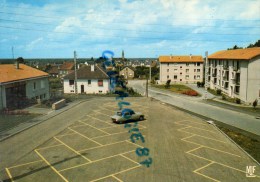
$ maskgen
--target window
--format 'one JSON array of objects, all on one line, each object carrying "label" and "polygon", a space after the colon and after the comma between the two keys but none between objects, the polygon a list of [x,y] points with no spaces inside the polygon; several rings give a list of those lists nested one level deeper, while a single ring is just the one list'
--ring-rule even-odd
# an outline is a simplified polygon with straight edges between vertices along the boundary
[{"label": "window", "polygon": [[196,75],[194,75],[194,80],[196,80]]},{"label": "window", "polygon": [[41,88],[45,88],[45,85],[44,80],[41,80]]},{"label": "window", "polygon": [[169,79],[169,75],[167,75],[167,79]]},{"label": "window", "polygon": [[182,66],[180,66],[180,69],[182,69]]},{"label": "window", "polygon": [[200,66],[200,63],[197,63],[197,66]]},{"label": "window", "polygon": [[177,75],[174,75],[174,79],[177,79]]},{"label": "window", "polygon": [[188,79],[189,79],[189,75],[186,75],[185,78]]},{"label": "window", "polygon": [[182,75],[182,72],[180,72],[180,75]]},{"label": "window", "polygon": [[197,72],[200,72],[200,69],[197,69]]},{"label": "window", "polygon": [[179,80],[182,81],[182,79]]},{"label": "window", "polygon": [[88,85],[91,85],[91,80],[88,80]]},{"label": "window", "polygon": [[33,85],[34,91],[36,88],[36,82],[34,82]]},{"label": "window", "polygon": [[99,90],[99,93],[102,93],[102,90]]},{"label": "window", "polygon": [[103,85],[103,80],[98,80],[98,86],[102,87]]},{"label": "window", "polygon": [[196,72],[196,69],[194,69],[194,72]]},{"label": "window", "polygon": [[167,72],[169,72],[169,69],[167,69]]},{"label": "window", "polygon": [[189,63],[186,63],[186,66],[189,66]]},{"label": "window", "polygon": [[194,66],[196,66],[196,63],[194,63]]},{"label": "window", "polygon": [[46,98],[46,94],[43,94],[43,98]]},{"label": "window", "polygon": [[200,79],[200,75],[197,75],[197,79]]},{"label": "window", "polygon": [[74,85],[74,80],[69,80],[69,85],[71,85],[69,86]]},{"label": "window", "polygon": [[186,69],[186,73],[189,73],[189,69]]},{"label": "window", "polygon": [[174,69],[174,72],[177,72],[178,70],[179,69]]}]

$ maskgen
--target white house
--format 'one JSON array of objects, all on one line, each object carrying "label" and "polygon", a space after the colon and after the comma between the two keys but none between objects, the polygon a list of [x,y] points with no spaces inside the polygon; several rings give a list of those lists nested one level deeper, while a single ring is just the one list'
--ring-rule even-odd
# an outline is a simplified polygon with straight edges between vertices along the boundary
[{"label": "white house", "polygon": [[46,100],[50,98],[49,89],[49,82],[48,78],[49,74],[39,70],[23,64],[15,63],[17,64],[0,64],[0,110],[4,108],[20,108],[26,106],[26,102],[30,99],[37,99]]},{"label": "white house", "polygon": [[242,101],[246,103],[252,103],[256,99],[260,100],[260,47],[256,48],[239,49],[231,50],[227,50],[221,51],[214,53],[208,57],[209,62],[207,70],[208,72],[208,76],[205,80],[209,82],[209,87],[216,90],[219,89],[225,94],[232,98],[238,98]]},{"label": "white house", "polygon": [[172,83],[194,83],[203,81],[203,60],[202,56],[195,56],[191,55],[189,56],[161,56],[159,57],[160,67],[160,83],[162,84],[167,82],[167,80],[171,80]]},{"label": "white house", "polygon": [[[76,72],[77,78],[76,85],[75,82],[75,72],[73,72],[65,76],[63,84],[64,84],[64,93],[84,93],[89,94],[102,93],[104,94],[110,92],[110,81],[109,77],[103,69],[98,66],[91,65],[89,66],[83,66],[77,70],[77,74]],[[77,87],[74,86],[77,85]]]}]

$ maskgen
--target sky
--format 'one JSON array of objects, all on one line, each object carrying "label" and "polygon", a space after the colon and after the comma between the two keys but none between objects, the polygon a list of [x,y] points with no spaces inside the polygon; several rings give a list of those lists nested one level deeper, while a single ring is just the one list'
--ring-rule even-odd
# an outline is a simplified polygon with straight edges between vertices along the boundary
[{"label": "sky", "polygon": [[163,55],[200,55],[205,56],[205,52],[208,51],[209,55],[217,51],[226,49],[234,46],[245,47],[254,42],[260,39],[260,0],[157,0],[69,0],[0,0],[0,58],[15,58],[19,57],[28,58],[73,58],[73,52],[76,51],[78,58],[96,58],[101,57],[103,50],[109,50],[113,51],[116,57],[121,57],[123,49],[126,58],[143,58],[148,57],[153,58]]}]

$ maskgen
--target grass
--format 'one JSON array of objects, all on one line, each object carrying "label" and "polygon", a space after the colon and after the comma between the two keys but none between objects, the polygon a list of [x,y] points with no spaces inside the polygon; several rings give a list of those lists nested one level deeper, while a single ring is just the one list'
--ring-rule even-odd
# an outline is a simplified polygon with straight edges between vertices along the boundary
[{"label": "grass", "polygon": [[0,132],[2,132],[12,128],[19,125],[19,124],[27,122],[32,119],[40,115],[38,114],[30,114],[26,115],[0,115]]},{"label": "grass", "polygon": [[[170,91],[175,93],[184,94],[182,93],[190,90],[191,90],[195,91],[189,87],[185,85],[179,84],[173,84],[169,86],[171,87],[167,89],[165,87],[165,85],[152,85],[153,87],[166,90]],[[198,95],[199,96],[200,96],[199,92]]]},{"label": "grass", "polygon": [[217,126],[225,133],[241,147],[255,159],[259,162],[260,162],[260,140],[254,138],[246,134],[241,133],[241,132],[230,129],[223,127]]}]

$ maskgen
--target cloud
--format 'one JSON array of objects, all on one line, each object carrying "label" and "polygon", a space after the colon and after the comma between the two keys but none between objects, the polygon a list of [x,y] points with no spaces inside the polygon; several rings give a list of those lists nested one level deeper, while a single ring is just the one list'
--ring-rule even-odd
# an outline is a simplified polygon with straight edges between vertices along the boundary
[{"label": "cloud", "polygon": [[37,45],[38,47],[39,43],[43,41],[43,39],[41,36],[40,38],[36,38],[38,39],[32,41],[26,46],[26,50],[28,51],[33,50]]}]

